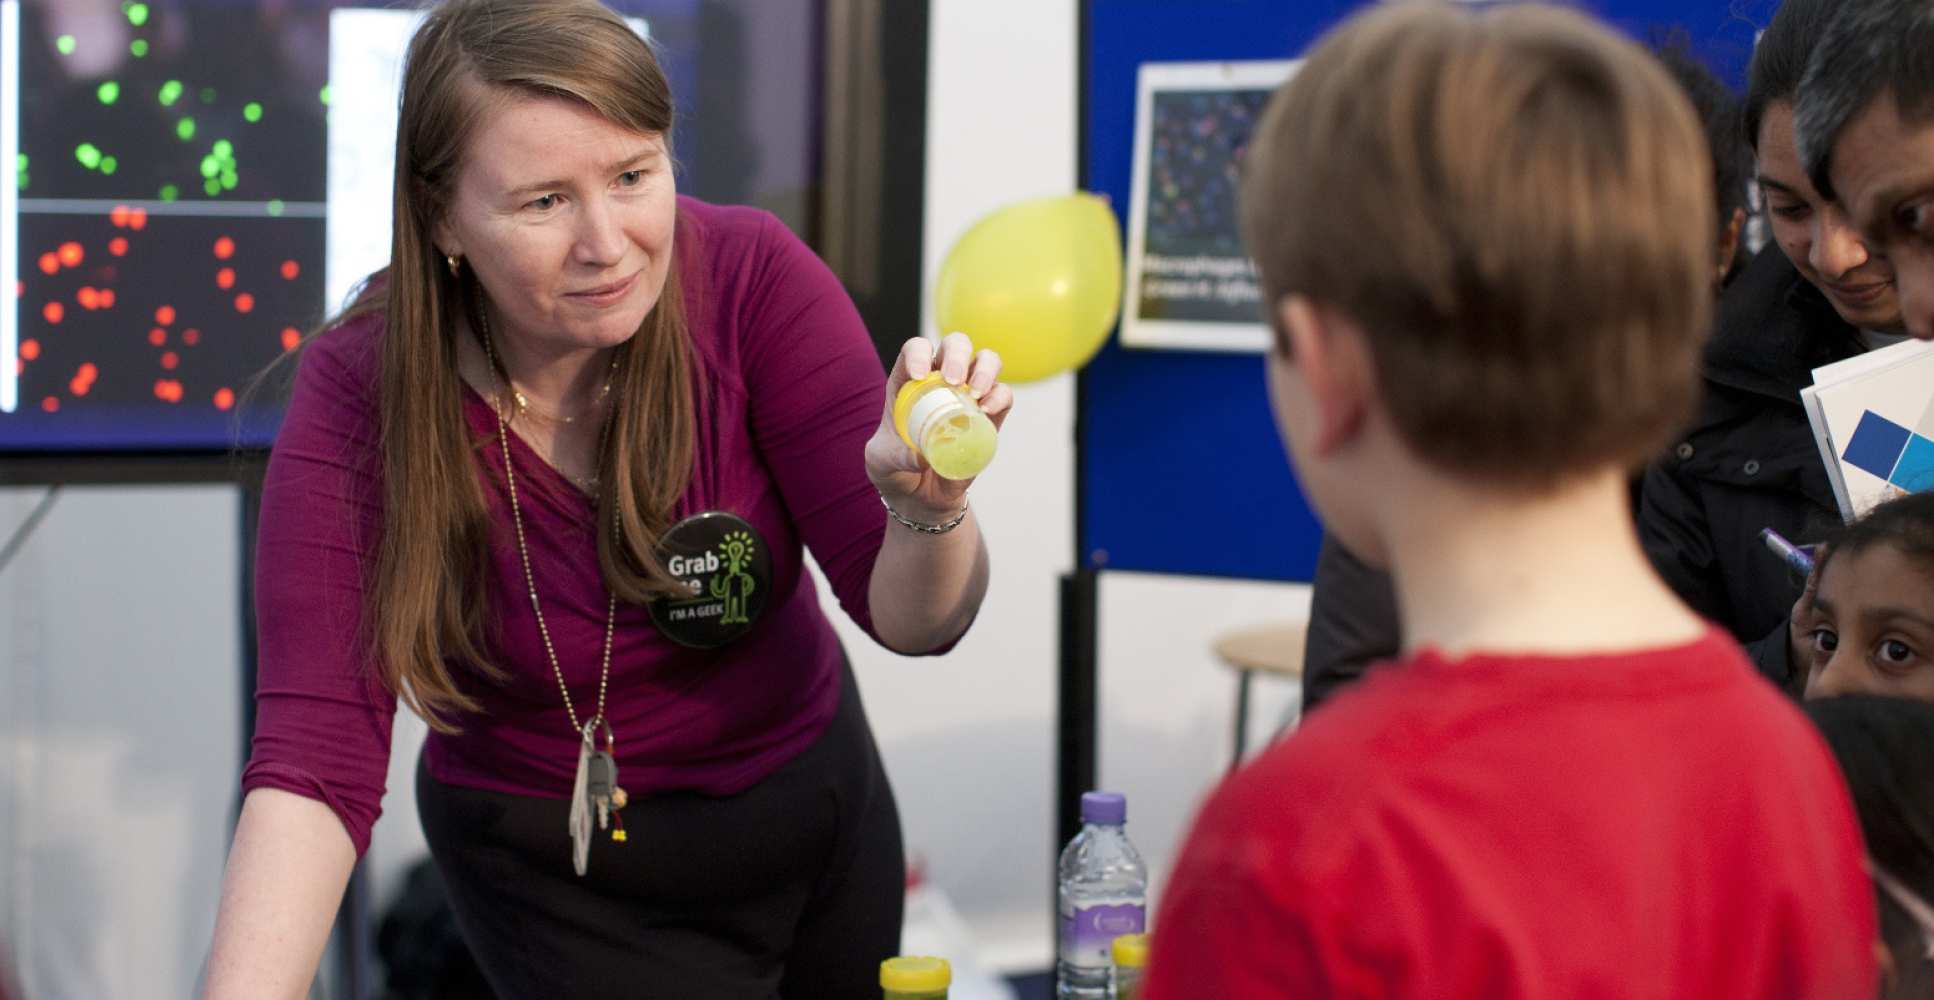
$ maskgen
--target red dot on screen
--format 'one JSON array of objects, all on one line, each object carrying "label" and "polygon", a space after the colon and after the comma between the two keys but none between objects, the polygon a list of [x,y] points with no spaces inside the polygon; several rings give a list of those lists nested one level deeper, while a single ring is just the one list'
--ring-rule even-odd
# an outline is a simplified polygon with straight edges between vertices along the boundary
[{"label": "red dot on screen", "polygon": [[234,302],[235,307],[238,312],[245,313],[251,312],[254,307],[255,303],[254,297],[249,293],[244,292],[237,295]]},{"label": "red dot on screen", "polygon": [[171,305],[164,305],[156,309],[155,316],[156,323],[164,327],[174,324],[176,317],[176,310]]},{"label": "red dot on screen", "polygon": [[179,361],[179,357],[175,351],[167,351],[162,354],[160,358],[160,365],[166,370],[173,370],[178,367]]},{"label": "red dot on screen", "polygon": [[44,320],[51,324],[57,324],[61,322],[65,313],[63,304],[59,302],[49,302],[44,307],[42,313]]},{"label": "red dot on screen", "polygon": [[281,275],[287,280],[294,280],[300,275],[300,266],[297,261],[290,259],[283,262],[281,266]]},{"label": "red dot on screen", "polygon": [[115,304],[116,296],[112,288],[99,290],[99,299],[100,309],[112,308]]},{"label": "red dot on screen", "polygon": [[77,377],[69,383],[70,393],[78,398],[87,395],[91,388],[91,383],[85,381]]},{"label": "red dot on screen", "polygon": [[217,272],[215,281],[219,289],[226,290],[232,288],[235,282],[235,274],[233,269],[224,267]]},{"label": "red dot on screen", "polygon": [[226,260],[233,256],[235,249],[234,240],[228,236],[222,236],[215,242],[213,250],[216,259]]},{"label": "red dot on screen", "polygon": [[22,341],[19,346],[19,353],[22,358],[29,361],[35,360],[39,357],[41,348],[38,340],[29,338]]},{"label": "red dot on screen", "polygon": [[214,403],[217,409],[225,411],[233,407],[235,400],[235,393],[229,387],[224,387],[217,390],[214,396]]},{"label": "red dot on screen", "polygon": [[108,248],[111,255],[116,256],[125,256],[129,246],[127,239],[123,237],[115,237],[109,243]]},{"label": "red dot on screen", "polygon": [[84,286],[76,292],[76,301],[83,309],[91,311],[100,307],[100,298],[98,290],[90,286]]},{"label": "red dot on screen", "polygon": [[301,333],[293,327],[286,327],[281,334],[281,342],[285,351],[294,351],[301,343]]},{"label": "red dot on screen", "polygon": [[86,362],[81,365],[78,370],[78,376],[86,380],[90,383],[96,379],[98,375],[98,368],[93,362]]},{"label": "red dot on screen", "polygon": [[110,219],[113,226],[117,228],[122,228],[128,225],[130,220],[130,208],[125,205],[115,205],[110,213]]},{"label": "red dot on screen", "polygon": [[84,251],[82,246],[77,242],[70,241],[61,245],[58,250],[59,261],[64,267],[75,267],[81,264],[84,258]]},{"label": "red dot on screen", "polygon": [[200,333],[198,329],[194,328],[189,328],[183,331],[182,337],[183,343],[189,346],[194,346],[198,344],[200,339]]},{"label": "red dot on screen", "polygon": [[158,346],[162,346],[166,341],[166,331],[158,326],[150,330],[148,336],[148,340],[151,345]]},{"label": "red dot on screen", "polygon": [[61,265],[58,256],[53,252],[42,253],[38,260],[38,264],[41,271],[49,276],[58,273]]},{"label": "red dot on screen", "polygon": [[53,413],[58,411],[60,404],[58,398],[50,395],[43,398],[41,402],[41,407],[45,413]]},{"label": "red dot on screen", "polygon": [[144,229],[148,216],[147,211],[143,208],[133,208],[129,214],[128,223],[129,228],[138,231]]}]

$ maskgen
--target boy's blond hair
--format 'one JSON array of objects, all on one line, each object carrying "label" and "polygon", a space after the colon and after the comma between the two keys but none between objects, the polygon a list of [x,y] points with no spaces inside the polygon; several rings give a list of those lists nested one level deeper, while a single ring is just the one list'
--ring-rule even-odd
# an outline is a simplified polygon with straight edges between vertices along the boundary
[{"label": "boy's blond hair", "polygon": [[1407,444],[1424,460],[1451,473],[1514,489],[1541,489],[1610,464],[1633,468],[1656,452],[1688,417],[1696,392],[1698,351],[1708,324],[1714,215],[1709,154],[1696,116],[1678,86],[1647,52],[1575,12],[1535,5],[1472,11],[1437,2],[1404,2],[1373,8],[1332,31],[1270,103],[1248,148],[1242,188],[1242,225],[1273,315],[1284,296],[1299,295],[1342,311],[1365,329],[1384,405]]}]

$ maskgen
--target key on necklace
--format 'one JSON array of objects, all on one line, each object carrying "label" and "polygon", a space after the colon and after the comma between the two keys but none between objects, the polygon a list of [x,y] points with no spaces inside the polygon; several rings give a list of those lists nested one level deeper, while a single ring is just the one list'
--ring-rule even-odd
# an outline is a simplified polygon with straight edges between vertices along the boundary
[{"label": "key on necklace", "polygon": [[608,751],[598,751],[590,757],[587,781],[587,796],[597,807],[600,830],[608,828],[613,795],[617,787],[617,766],[613,757]]}]

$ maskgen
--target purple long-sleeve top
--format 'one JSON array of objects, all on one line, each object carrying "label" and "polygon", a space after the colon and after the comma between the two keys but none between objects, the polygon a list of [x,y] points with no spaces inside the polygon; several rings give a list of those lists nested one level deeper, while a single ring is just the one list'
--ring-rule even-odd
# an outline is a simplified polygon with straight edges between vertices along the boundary
[{"label": "purple long-sleeve top", "polygon": [[[723,509],[747,519],[765,539],[773,574],[764,615],[746,636],[721,650],[697,651],[675,644],[656,629],[643,607],[619,603],[606,711],[615,735],[623,785],[635,798],[674,788],[724,796],[747,788],[803,750],[826,727],[836,707],[842,653],[803,562],[802,547],[811,549],[847,614],[871,633],[867,590],[886,518],[862,465],[864,445],[880,421],[885,381],[873,346],[847,294],[823,263],[776,219],[763,212],[679,199],[679,247],[697,379],[703,379],[693,473],[676,516]],[[376,396],[381,319],[373,316],[328,331],[308,345],[267,474],[257,548],[258,718],[243,788],[279,788],[323,801],[336,812],[361,854],[385,792],[395,700],[378,678],[364,628],[364,575],[373,567],[383,505]],[[467,391],[463,413],[479,445],[473,452],[491,515],[486,654],[510,677],[498,684],[456,663],[462,686],[483,708],[457,718],[460,734],[431,733],[424,756],[430,774],[445,783],[535,796],[568,797],[579,747],[533,615],[510,516],[495,416],[485,400]],[[511,455],[535,582],[564,678],[582,720],[596,702],[607,598],[597,559],[595,504],[512,434]]]}]

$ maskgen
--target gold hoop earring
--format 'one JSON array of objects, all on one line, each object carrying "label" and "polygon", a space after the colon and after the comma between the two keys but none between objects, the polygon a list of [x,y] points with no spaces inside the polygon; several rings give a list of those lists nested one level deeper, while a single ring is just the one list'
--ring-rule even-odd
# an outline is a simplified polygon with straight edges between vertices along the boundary
[{"label": "gold hoop earring", "polygon": [[446,255],[445,259],[449,271],[452,277],[460,277],[461,258],[456,255]]}]

